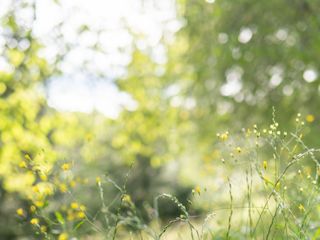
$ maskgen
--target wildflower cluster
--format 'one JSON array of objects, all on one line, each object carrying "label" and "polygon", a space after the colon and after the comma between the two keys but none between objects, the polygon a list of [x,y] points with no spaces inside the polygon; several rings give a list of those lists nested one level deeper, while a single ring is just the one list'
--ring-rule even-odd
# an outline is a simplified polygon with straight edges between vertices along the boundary
[{"label": "wildflower cluster", "polygon": [[[317,155],[319,155],[320,149],[308,148],[302,139],[306,125],[301,114],[299,112],[295,119],[296,130],[292,132],[285,131],[280,129],[280,124],[276,122],[274,116],[272,122],[268,127],[259,129],[255,123],[252,128],[242,129],[244,136],[234,135],[234,136],[217,134],[220,142],[219,148],[224,150],[221,154],[221,160],[224,165],[228,164],[229,168],[234,169],[234,174],[231,170],[230,177],[230,181],[232,185],[232,174],[238,176],[243,169],[244,173],[246,186],[248,192],[243,194],[243,198],[247,198],[249,209],[249,235],[254,233],[258,227],[263,229],[262,219],[267,222],[268,217],[263,211],[273,212],[277,218],[278,224],[290,224],[290,220],[295,224],[300,220],[299,231],[304,231],[301,236],[305,239],[307,226],[312,221],[317,221],[317,215],[309,213],[307,219],[305,214],[312,209],[316,201],[319,190],[317,186],[320,166]],[[261,193],[267,194],[267,198],[262,206],[262,212],[250,207],[254,205],[257,206],[256,199],[261,199]],[[305,117],[307,123],[314,123],[315,117],[310,114]],[[260,185],[256,180],[258,176],[264,184]],[[274,231],[271,224],[268,231]],[[279,214],[280,210],[282,213],[282,219]]]},{"label": "wildflower cluster", "polygon": [[[221,189],[220,196],[214,196],[208,201],[215,206],[229,206],[222,208],[228,211],[228,218],[225,212],[209,214],[226,223],[224,232],[227,239],[235,237],[235,233],[241,233],[246,238],[255,238],[259,232],[277,239],[284,235],[278,233],[278,226],[283,226],[289,238],[299,235],[299,239],[310,239],[311,234],[316,234],[312,229],[312,224],[319,222],[317,218],[318,212],[313,210],[318,203],[319,189],[320,164],[318,160],[320,156],[320,149],[309,148],[303,141],[305,123],[300,113],[294,120],[296,127],[295,131],[283,130],[273,116],[271,124],[265,127],[259,128],[257,124],[247,129],[243,128],[239,134],[231,134],[227,131],[217,134],[217,144],[204,158],[207,167],[213,164],[214,160],[221,159],[222,164],[214,164],[217,173],[225,177],[217,181]],[[21,171],[27,172],[33,176],[34,180],[27,192],[26,197],[30,207],[17,207],[16,212],[17,216],[31,226],[35,231],[46,239],[66,240],[75,237],[78,229],[82,224],[86,223],[99,233],[107,238],[116,239],[122,228],[129,228],[139,232],[147,233],[153,239],[161,239],[171,225],[178,221],[186,223],[192,236],[198,236],[194,239],[206,239],[213,230],[199,232],[192,221],[188,208],[194,206],[192,201],[199,201],[209,195],[211,191],[199,184],[190,191],[190,198],[186,207],[177,198],[169,194],[162,194],[155,198],[153,207],[149,207],[153,215],[152,221],[159,221],[158,201],[164,198],[170,200],[180,211],[179,216],[160,229],[155,229],[147,225],[141,217],[133,198],[128,192],[125,184],[129,174],[125,175],[124,186],[103,175],[89,181],[97,187],[97,195],[101,203],[101,207],[95,214],[90,214],[86,205],[77,199],[73,193],[76,188],[86,185],[89,180],[76,177],[73,165],[65,162],[52,168],[41,167],[27,154],[24,160],[17,165]],[[107,206],[105,199],[105,183],[117,190],[119,195]],[[246,216],[246,227],[241,229],[233,224],[235,216],[240,217]],[[315,121],[315,117],[309,114],[305,118],[308,125]],[[53,205],[54,200],[60,199],[63,203],[59,206]],[[205,222],[210,218],[207,215]]]},{"label": "wildflower cluster", "polygon": [[[66,233],[71,230],[78,224],[86,218],[86,208],[84,205],[74,201],[70,202],[69,206],[62,204],[58,207],[52,204],[59,199],[64,202],[70,200],[71,193],[77,186],[85,184],[88,180],[77,177],[71,172],[72,168],[70,163],[64,163],[59,166],[51,168],[45,168],[32,159],[29,155],[25,155],[25,160],[19,163],[18,167],[23,171],[27,172],[33,176],[34,180],[32,184],[26,192],[25,198],[27,199],[29,206],[28,208],[19,207],[16,211],[17,216],[35,228],[37,234],[43,235],[44,239],[51,239],[52,236],[58,239],[69,239],[70,234]],[[52,224],[57,222],[60,224]]]}]

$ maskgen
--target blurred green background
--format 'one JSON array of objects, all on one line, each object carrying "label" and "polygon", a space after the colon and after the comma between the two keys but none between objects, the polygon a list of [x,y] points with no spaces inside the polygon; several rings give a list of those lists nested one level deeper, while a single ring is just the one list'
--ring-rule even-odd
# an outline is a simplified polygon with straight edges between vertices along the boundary
[{"label": "blurred green background", "polygon": [[[56,162],[71,162],[76,174],[90,180],[105,173],[121,184],[127,171],[132,168],[127,185],[128,192],[139,209],[145,212],[159,193],[172,193],[185,204],[195,186],[207,186],[210,191],[219,193],[219,180],[224,178],[215,166],[220,157],[215,147],[217,131],[240,132],[243,127],[271,124],[273,106],[280,126],[292,126],[298,111],[304,116],[311,114],[316,120],[305,130],[310,133],[306,141],[311,146],[319,145],[319,104],[320,20],[319,16],[320,2],[308,0],[273,0],[265,1],[243,0],[228,1],[222,0],[123,0],[119,1],[13,0],[2,0],[0,6],[0,239],[31,239],[32,230],[21,222],[15,212],[17,207],[26,203],[25,196],[35,180],[28,172],[21,172],[18,166],[27,156],[42,163],[44,171],[50,172]],[[82,186],[74,193],[84,202],[89,202],[92,209],[99,209],[99,198],[91,199],[96,193],[95,183]],[[160,217],[164,220],[176,216],[180,211],[164,201]],[[194,213],[208,212],[211,205],[201,202],[193,208]],[[116,190],[106,187],[106,199],[113,200]]]}]

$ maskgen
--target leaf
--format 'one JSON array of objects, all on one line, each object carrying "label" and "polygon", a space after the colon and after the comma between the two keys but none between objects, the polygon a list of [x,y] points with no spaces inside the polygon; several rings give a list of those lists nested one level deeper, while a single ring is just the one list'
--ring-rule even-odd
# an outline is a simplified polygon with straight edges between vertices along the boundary
[{"label": "leaf", "polygon": [[60,224],[64,225],[65,223],[65,221],[63,217],[60,212],[55,212],[56,219],[57,219]]},{"label": "leaf", "polygon": [[84,224],[84,221],[80,221],[74,228],[73,230],[78,230],[76,229],[80,228],[81,225]]},{"label": "leaf", "polygon": [[314,235],[313,234],[312,240],[315,240],[320,239],[319,236],[320,238],[320,228],[318,228]]}]

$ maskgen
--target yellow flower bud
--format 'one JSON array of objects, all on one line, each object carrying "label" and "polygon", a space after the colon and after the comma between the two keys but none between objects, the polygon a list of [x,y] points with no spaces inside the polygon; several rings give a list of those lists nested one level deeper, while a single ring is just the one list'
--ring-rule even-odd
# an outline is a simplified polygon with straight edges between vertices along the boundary
[{"label": "yellow flower bud", "polygon": [[266,171],[268,165],[267,161],[263,161],[263,167]]},{"label": "yellow flower bud", "polygon": [[19,167],[22,168],[27,168],[27,163],[24,161],[22,161],[19,163]]}]

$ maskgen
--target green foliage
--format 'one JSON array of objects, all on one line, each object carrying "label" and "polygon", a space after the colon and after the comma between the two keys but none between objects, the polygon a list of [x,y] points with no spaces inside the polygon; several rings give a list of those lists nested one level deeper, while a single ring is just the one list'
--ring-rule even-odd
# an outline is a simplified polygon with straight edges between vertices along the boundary
[{"label": "green foliage", "polygon": [[44,117],[45,113],[50,111],[46,105],[46,101],[42,92],[39,88],[38,84],[44,82],[52,72],[52,67],[47,64],[46,60],[38,56],[38,52],[41,47],[37,40],[33,38],[32,32],[32,28],[20,26],[17,22],[17,17],[14,13],[10,12],[1,20],[2,24],[1,28],[7,33],[3,35],[5,45],[2,50],[2,55],[4,63],[6,67],[0,71],[0,86],[1,90],[0,97],[0,116],[1,120],[0,129],[1,138],[0,163],[0,174],[3,178],[3,184],[7,191],[18,190],[23,192],[25,188],[30,186],[35,180],[28,174],[20,174],[16,172],[17,165],[25,166],[27,161],[32,160],[35,164],[40,162],[44,164],[42,169],[37,169],[40,171],[47,171],[56,154],[52,151],[52,147],[48,135],[50,134],[51,128],[48,117]]},{"label": "green foliage", "polygon": [[[214,118],[222,118],[219,124],[228,124],[232,121],[239,129],[242,121],[253,123],[258,122],[271,115],[271,106],[275,106],[278,111],[282,113],[279,117],[279,123],[286,123],[294,116],[296,108],[304,114],[317,113],[317,102],[319,102],[318,59],[316,52],[319,35],[317,30],[319,22],[315,11],[319,8],[319,4],[313,1],[294,1],[290,2],[283,0],[279,1],[257,2],[248,0],[230,1],[191,1],[184,1],[180,14],[185,20],[186,24],[178,35],[179,40],[176,45],[185,46],[178,61],[182,67],[179,72],[177,81],[185,88],[184,92],[189,96],[196,99],[198,110],[202,109],[203,116],[198,121],[201,126],[205,125]],[[315,71],[316,75],[308,78],[307,70]],[[318,132],[317,127],[312,130]],[[252,112],[256,114],[247,114]],[[304,108],[307,104],[308,108]]]}]

